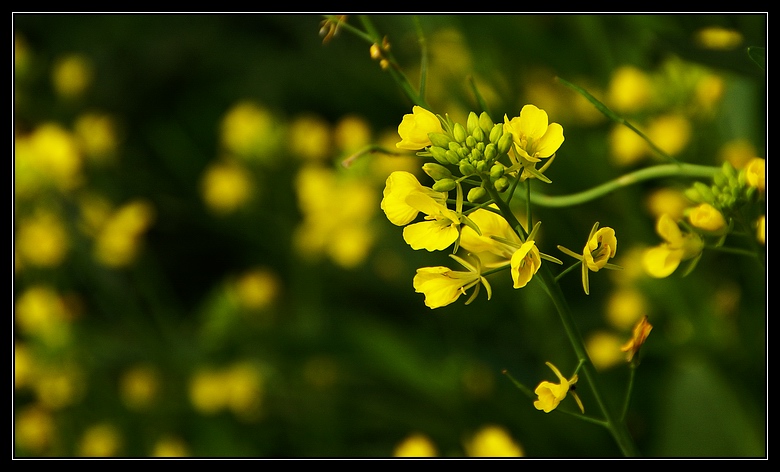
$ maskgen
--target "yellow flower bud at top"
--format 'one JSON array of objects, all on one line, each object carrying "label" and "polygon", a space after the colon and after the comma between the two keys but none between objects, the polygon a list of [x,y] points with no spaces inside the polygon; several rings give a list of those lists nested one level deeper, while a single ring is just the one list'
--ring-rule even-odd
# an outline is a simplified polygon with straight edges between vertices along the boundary
[{"label": "yellow flower bud at top", "polygon": [[688,218],[691,224],[697,228],[712,232],[721,232],[726,226],[726,222],[721,212],[708,203],[702,203],[690,210],[688,214]]},{"label": "yellow flower bud at top", "polygon": [[429,111],[419,106],[414,106],[411,114],[405,114],[402,121],[398,127],[398,133],[402,140],[395,145],[400,149],[413,150],[419,150],[431,145],[431,141],[428,136],[429,133],[443,133],[441,123],[436,115]]}]

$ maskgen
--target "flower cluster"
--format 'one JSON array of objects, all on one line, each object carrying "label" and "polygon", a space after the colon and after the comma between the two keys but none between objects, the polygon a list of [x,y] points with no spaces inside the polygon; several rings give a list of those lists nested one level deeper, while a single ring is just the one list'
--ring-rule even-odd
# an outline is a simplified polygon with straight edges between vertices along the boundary
[{"label": "flower cluster", "polygon": [[712,242],[713,247],[720,247],[725,241],[726,236],[733,231],[736,223],[742,221],[751,221],[758,230],[755,238],[760,242],[764,242],[763,226],[764,216],[761,206],[756,204],[763,200],[765,192],[765,159],[753,158],[739,172],[727,161],[713,179],[713,184],[709,186],[701,182],[695,182],[684,194],[694,205],[684,210],[684,218],[678,221],[670,215],[665,213],[660,216],[656,224],[656,231],[663,241],[660,245],[647,249],[643,256],[643,264],[646,272],[652,277],[663,278],[672,274],[684,260],[693,260],[687,269],[688,272],[694,268],[708,242]]}]

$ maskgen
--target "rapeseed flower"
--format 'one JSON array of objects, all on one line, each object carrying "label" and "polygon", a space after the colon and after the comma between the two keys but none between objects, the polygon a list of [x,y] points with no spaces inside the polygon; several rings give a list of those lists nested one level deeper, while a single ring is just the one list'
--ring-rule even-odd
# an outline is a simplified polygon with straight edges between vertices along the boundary
[{"label": "rapeseed flower", "polygon": [[385,213],[390,222],[398,226],[403,226],[413,221],[419,213],[418,209],[410,205],[406,202],[406,198],[411,194],[415,192],[420,192],[431,197],[438,203],[443,204],[446,200],[447,196],[446,192],[438,192],[428,187],[422,186],[414,175],[405,171],[395,171],[387,178],[382,200],[380,206]]},{"label": "rapeseed flower", "polygon": [[717,209],[708,203],[702,203],[691,209],[688,214],[688,219],[693,226],[702,230],[714,233],[721,233],[727,227],[727,223],[722,213]]},{"label": "rapeseed flower", "polygon": [[630,363],[646,340],[653,327],[648,321],[648,317],[644,316],[635,326],[632,334],[632,338],[625,344],[621,348],[622,351],[627,353],[627,361]]},{"label": "rapeseed flower", "polygon": [[584,413],[584,407],[578,396],[574,393],[573,388],[578,380],[577,373],[567,380],[555,366],[549,362],[545,363],[556,375],[561,383],[557,384],[549,381],[542,381],[536,388],[534,392],[539,398],[533,403],[537,409],[548,413],[556,408],[571,390],[572,395],[577,403],[581,411]]},{"label": "rapeseed flower", "polygon": [[476,297],[479,291],[480,283],[485,286],[490,300],[492,293],[491,287],[486,278],[482,276],[479,261],[476,266],[455,255],[449,255],[469,271],[456,271],[444,266],[419,268],[412,282],[416,292],[425,294],[425,305],[433,309],[451,304],[472,287],[476,287],[466,304],[471,303]]},{"label": "rapeseed flower", "polygon": [[514,288],[521,288],[526,286],[533,276],[538,271],[541,264],[541,258],[540,253],[533,239],[528,239],[512,256],[510,263],[511,265],[511,274],[514,284]]},{"label": "rapeseed flower", "polygon": [[470,457],[520,457],[524,456],[524,452],[521,446],[515,441],[504,427],[496,425],[485,425],[476,432],[465,445],[466,454]]},{"label": "rapeseed flower", "polygon": [[412,110],[413,114],[405,114],[402,120],[398,127],[398,133],[402,140],[395,145],[400,149],[404,149],[414,151],[422,149],[432,144],[430,138],[428,137],[429,133],[442,133],[443,131],[439,118],[431,112],[419,106],[414,106]]},{"label": "rapeseed flower", "polygon": [[681,261],[693,258],[700,254],[704,245],[700,236],[695,233],[683,233],[678,225],[668,214],[664,214],[659,219],[656,226],[656,232],[665,240],[661,245],[647,249],[643,255],[643,263],[646,273],[655,278],[665,278],[675,271]]},{"label": "rapeseed flower", "polygon": [[524,178],[539,177],[541,173],[551,161],[537,172],[535,165],[543,159],[552,157],[563,143],[564,139],[562,126],[557,123],[549,123],[547,113],[533,105],[528,104],[523,107],[519,116],[509,119],[505,114],[504,121],[504,132],[512,134],[513,144],[508,155],[515,164],[520,163],[524,170],[523,174]]},{"label": "rapeseed flower", "polygon": [[562,246],[557,246],[560,250],[568,255],[580,260],[582,264],[582,282],[585,293],[589,295],[589,271],[598,272],[601,268],[616,269],[621,269],[621,267],[607,262],[616,255],[617,241],[614,229],[607,227],[599,228],[599,222],[594,224],[586,244],[581,255],[574,252]]}]

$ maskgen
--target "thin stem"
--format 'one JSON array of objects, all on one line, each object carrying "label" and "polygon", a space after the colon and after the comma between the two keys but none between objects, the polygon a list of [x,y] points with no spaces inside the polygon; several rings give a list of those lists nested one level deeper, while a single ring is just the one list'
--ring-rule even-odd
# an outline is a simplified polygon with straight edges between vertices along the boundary
[{"label": "thin stem", "polygon": [[624,422],[628,411],[634,383],[636,372],[637,363],[631,361],[630,366],[630,371],[629,378],[623,407],[620,418],[620,422]]},{"label": "thin stem", "polygon": [[[582,336],[578,329],[571,311],[560,287],[555,280],[547,264],[542,264],[534,279],[540,282],[553,303],[558,313],[576,356],[580,362],[583,375],[587,380],[595,400],[605,419],[606,425],[625,457],[633,457],[638,455],[637,449],[624,422],[619,420],[608,406],[602,395],[595,370],[586,349]],[[503,215],[511,227],[522,231],[522,227],[507,204],[499,196],[496,190],[491,186],[487,186],[488,192],[497,204]],[[528,235],[519,235],[526,238]]]},{"label": "thin stem", "polygon": [[601,197],[611,192],[643,181],[666,177],[678,177],[682,176],[711,178],[721,169],[717,167],[688,164],[662,164],[638,170],[604,183],[585,191],[569,195],[553,196],[537,193],[533,193],[534,204],[546,207],[567,207],[582,204]]}]

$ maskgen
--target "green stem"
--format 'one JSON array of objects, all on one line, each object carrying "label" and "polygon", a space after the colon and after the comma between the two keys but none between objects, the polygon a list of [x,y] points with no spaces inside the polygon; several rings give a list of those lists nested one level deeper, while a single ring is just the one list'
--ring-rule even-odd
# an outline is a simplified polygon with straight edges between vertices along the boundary
[{"label": "green stem", "polygon": [[637,366],[637,362],[630,362],[630,371],[628,384],[623,407],[620,418],[621,422],[625,421],[629,406],[633,388]]},{"label": "green stem", "polygon": [[[574,320],[573,315],[562,291],[552,274],[547,264],[542,264],[535,278],[540,281],[555,307],[576,355],[580,362],[583,375],[587,380],[595,400],[605,419],[605,426],[610,432],[624,456],[629,457],[634,457],[638,455],[637,449],[625,423],[618,418],[606,403],[601,393],[596,372],[588,354],[582,337]],[[487,186],[488,191],[511,227],[523,229],[507,203],[500,198],[497,191],[492,186]],[[526,238],[528,235],[519,235]]]},{"label": "green stem", "polygon": [[582,204],[601,197],[618,189],[644,181],[654,179],[666,177],[694,177],[711,178],[721,169],[717,167],[689,164],[662,164],[634,171],[585,191],[569,195],[553,196],[537,193],[533,193],[534,204],[546,207],[567,207]]}]

